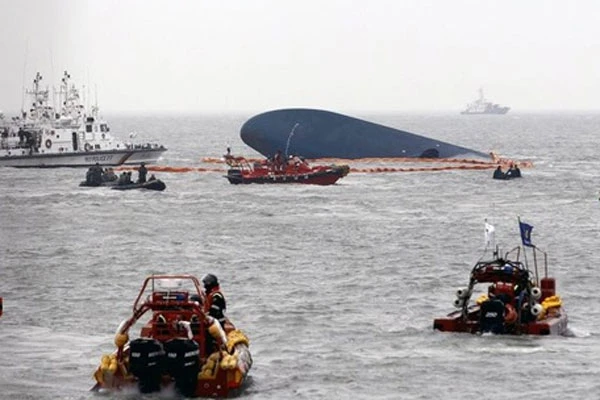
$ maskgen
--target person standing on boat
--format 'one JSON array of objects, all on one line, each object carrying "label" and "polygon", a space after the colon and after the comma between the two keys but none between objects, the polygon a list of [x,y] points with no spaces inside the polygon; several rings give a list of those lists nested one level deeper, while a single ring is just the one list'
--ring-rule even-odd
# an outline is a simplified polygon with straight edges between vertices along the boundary
[{"label": "person standing on boat", "polygon": [[89,184],[93,184],[93,168],[91,167],[89,167],[87,172],[86,173],[86,183]]},{"label": "person standing on boat", "polygon": [[138,169],[138,183],[145,183],[148,170],[147,169],[144,162],[143,161],[140,165],[140,166]]},{"label": "person standing on boat", "polygon": [[206,297],[206,302],[203,310],[209,315],[216,319],[220,322],[223,328],[225,325],[226,319],[225,315],[226,307],[226,303],[225,298],[220,289],[218,278],[212,274],[208,274],[203,277],[202,281],[204,286]]},{"label": "person standing on boat", "polygon": [[[204,305],[204,312],[218,321],[223,329],[227,320],[225,316],[226,304],[224,296],[220,289],[218,279],[214,274],[207,274],[202,279],[204,287],[206,298]],[[206,342],[206,353],[211,354],[218,348],[217,340],[210,335],[207,335]],[[221,347],[225,345],[225,343],[221,343]]]},{"label": "person standing on boat", "polygon": [[103,172],[102,168],[98,162],[92,167],[91,168],[91,176],[92,184],[96,186],[100,186],[101,185],[103,180],[102,178]]},{"label": "person standing on boat", "polygon": [[284,162],[282,152],[281,150],[277,150],[276,154],[273,157],[274,170],[277,171],[282,171],[283,169]]}]

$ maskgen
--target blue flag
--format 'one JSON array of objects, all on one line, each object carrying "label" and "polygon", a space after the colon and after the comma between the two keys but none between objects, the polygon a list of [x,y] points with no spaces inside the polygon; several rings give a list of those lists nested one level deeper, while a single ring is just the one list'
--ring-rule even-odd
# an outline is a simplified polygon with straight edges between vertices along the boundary
[{"label": "blue flag", "polygon": [[519,221],[520,232],[523,246],[535,247],[536,246],[532,244],[531,239],[531,235],[533,228],[534,227],[526,223]]}]

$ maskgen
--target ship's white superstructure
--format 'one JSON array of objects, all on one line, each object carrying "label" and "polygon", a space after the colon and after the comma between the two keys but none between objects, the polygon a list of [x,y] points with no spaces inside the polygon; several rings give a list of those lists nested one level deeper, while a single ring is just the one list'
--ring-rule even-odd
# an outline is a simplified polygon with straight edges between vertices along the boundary
[{"label": "ship's white superstructure", "polygon": [[485,99],[482,87],[479,90],[479,98],[472,102],[467,105],[466,109],[461,112],[461,114],[506,114],[510,109],[510,107],[504,106],[500,106],[499,104],[493,103]]},{"label": "ship's white superstructure", "polygon": [[0,113],[0,166],[23,167],[66,167],[89,166],[98,163],[105,166],[113,166],[125,164],[155,163],[167,148],[157,143],[136,144],[123,142],[111,134],[109,126],[106,121],[98,116],[98,106],[87,108],[83,105],[77,88],[70,83],[70,76],[65,70],[58,93],[58,107],[49,104],[49,90],[41,87],[42,75],[37,73],[31,90],[25,91],[31,100],[30,109],[9,120]]}]

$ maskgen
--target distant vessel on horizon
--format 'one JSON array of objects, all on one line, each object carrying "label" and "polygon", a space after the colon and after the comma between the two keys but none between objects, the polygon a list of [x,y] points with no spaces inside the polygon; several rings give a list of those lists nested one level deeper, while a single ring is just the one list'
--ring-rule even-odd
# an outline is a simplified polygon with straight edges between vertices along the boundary
[{"label": "distant vessel on horizon", "polygon": [[506,114],[510,109],[510,107],[504,106],[500,106],[499,104],[493,103],[485,99],[482,87],[479,90],[479,98],[473,102],[468,104],[467,105],[466,109],[461,112],[461,114],[469,115],[478,114]]},{"label": "distant vessel on horizon", "polygon": [[99,117],[97,105],[87,108],[82,104],[78,90],[74,85],[70,85],[70,76],[65,70],[60,88],[56,105],[51,105],[49,101],[49,90],[41,88],[42,75],[38,72],[33,82],[33,89],[25,91],[31,97],[31,106],[28,111],[22,110],[20,115],[7,120],[0,111],[0,167],[80,167],[98,164],[104,166],[116,166],[126,164],[155,163],[167,148],[157,143],[134,144],[121,141],[111,134],[108,123]]}]

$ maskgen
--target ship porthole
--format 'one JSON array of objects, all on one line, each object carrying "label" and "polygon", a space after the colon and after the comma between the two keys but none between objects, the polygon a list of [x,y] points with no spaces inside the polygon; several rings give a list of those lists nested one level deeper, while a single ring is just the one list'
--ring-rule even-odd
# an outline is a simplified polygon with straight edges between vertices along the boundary
[{"label": "ship porthole", "polygon": [[45,142],[45,144],[46,148],[50,149],[52,145],[52,141],[49,139],[48,138]]},{"label": "ship porthole", "polygon": [[89,143],[85,143],[84,147],[85,151],[89,152],[90,150],[91,152],[92,147]]}]

